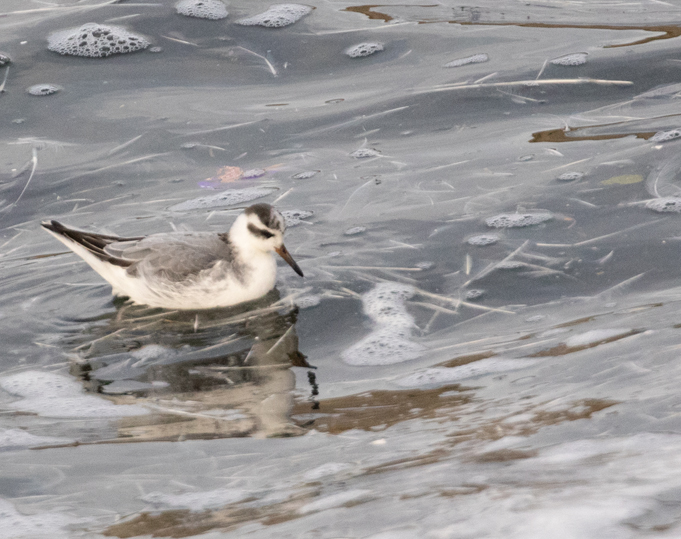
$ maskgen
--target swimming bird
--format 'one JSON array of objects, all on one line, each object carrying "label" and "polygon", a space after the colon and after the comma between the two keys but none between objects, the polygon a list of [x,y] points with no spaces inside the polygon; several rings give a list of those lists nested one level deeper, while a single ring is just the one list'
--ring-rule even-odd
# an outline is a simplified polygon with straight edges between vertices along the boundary
[{"label": "swimming bird", "polygon": [[53,220],[41,223],[45,229],[78,255],[112,286],[112,294],[129,297],[134,303],[171,309],[204,309],[230,306],[256,299],[264,295],[274,287],[276,278],[276,263],[272,252],[278,253],[302,278],[303,273],[284,245],[285,220],[281,213],[269,204],[260,203],[250,206],[240,214],[227,233],[193,232],[162,233],[136,237],[122,237],[99,234],[73,229]]}]

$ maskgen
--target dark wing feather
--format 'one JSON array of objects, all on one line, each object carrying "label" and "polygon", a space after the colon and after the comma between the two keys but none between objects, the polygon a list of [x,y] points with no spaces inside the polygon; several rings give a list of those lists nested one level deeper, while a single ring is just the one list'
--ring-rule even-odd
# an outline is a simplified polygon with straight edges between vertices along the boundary
[{"label": "dark wing feather", "polygon": [[93,233],[72,229],[54,220],[42,222],[43,228],[62,236],[80,245],[85,248],[99,259],[121,267],[129,267],[135,261],[112,255],[106,251],[107,246],[113,243],[131,241],[138,241],[143,239],[143,237],[133,238],[124,238],[116,236],[106,235]]}]

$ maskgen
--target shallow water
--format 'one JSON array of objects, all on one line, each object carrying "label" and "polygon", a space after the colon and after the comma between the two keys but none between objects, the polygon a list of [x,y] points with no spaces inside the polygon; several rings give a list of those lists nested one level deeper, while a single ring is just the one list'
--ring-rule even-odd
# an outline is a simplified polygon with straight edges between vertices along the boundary
[{"label": "shallow water", "polygon": [[[0,206],[0,324],[4,354],[0,355],[0,528],[2,537],[197,536],[412,538],[521,537],[676,537],[679,533],[681,430],[678,414],[679,266],[679,122],[681,9],[671,2],[573,4],[560,2],[366,6],[324,2],[292,26],[273,29],[234,23],[266,11],[270,3],[229,4],[229,17],[216,21],[179,16],[171,3],[26,2],[7,0],[0,9],[0,48],[13,62],[0,69]],[[306,274],[304,281],[281,264],[277,291],[250,305],[208,312],[176,313],[113,301],[107,284],[39,227],[49,217],[78,227],[129,236],[175,229],[225,231],[249,200],[273,203],[293,218],[285,243]],[[60,55],[47,50],[48,34],[92,22],[124,26],[151,41],[148,50],[96,59]],[[381,43],[384,50],[352,59],[344,51],[363,43]],[[55,94],[35,96],[25,90],[39,83],[61,87]],[[496,242],[468,243],[482,234],[499,236]]]}]

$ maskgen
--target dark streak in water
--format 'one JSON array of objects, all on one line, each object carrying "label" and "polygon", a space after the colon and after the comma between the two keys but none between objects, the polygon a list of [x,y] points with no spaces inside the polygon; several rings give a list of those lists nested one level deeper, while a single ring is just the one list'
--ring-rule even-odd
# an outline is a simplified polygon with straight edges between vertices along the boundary
[{"label": "dark streak in water", "polygon": [[[465,25],[488,26],[513,26],[531,28],[566,29],[623,30],[635,30],[659,33],[663,35],[651,36],[634,42],[614,45],[607,45],[603,48],[614,48],[646,44],[653,41],[675,38],[681,36],[681,26],[670,25],[646,26],[601,25],[536,23],[502,22],[480,22],[453,20],[435,20],[431,21],[421,20],[418,24],[444,23]],[[364,14],[370,19],[375,20],[392,21],[393,17],[385,13],[371,11],[378,7],[440,7],[436,5],[362,5],[348,7],[342,10]]]},{"label": "dark streak in water", "polygon": [[[529,142],[549,142],[553,143],[581,141],[588,140],[606,140],[622,138],[634,135],[637,138],[647,140],[655,135],[656,131],[650,131],[634,133],[618,133],[597,135],[573,136],[567,136],[568,131],[565,128],[561,129],[552,129],[533,133]],[[584,128],[571,128],[568,133],[573,133]],[[604,127],[602,126],[588,126],[589,130],[595,127]]]}]

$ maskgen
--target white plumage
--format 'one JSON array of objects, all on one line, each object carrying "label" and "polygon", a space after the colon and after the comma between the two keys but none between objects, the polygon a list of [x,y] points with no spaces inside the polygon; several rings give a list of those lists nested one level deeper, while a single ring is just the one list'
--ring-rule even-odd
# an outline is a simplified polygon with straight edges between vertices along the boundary
[{"label": "white plumage", "polygon": [[135,303],[173,309],[204,309],[230,306],[261,297],[274,287],[276,278],[276,264],[272,252],[278,253],[301,277],[303,273],[286,249],[283,242],[285,223],[283,216],[269,204],[256,204],[246,209],[235,221],[228,233],[170,233],[128,238],[90,233],[69,228],[55,221],[44,222],[41,226],[77,254],[111,285],[113,294],[128,297]]}]

